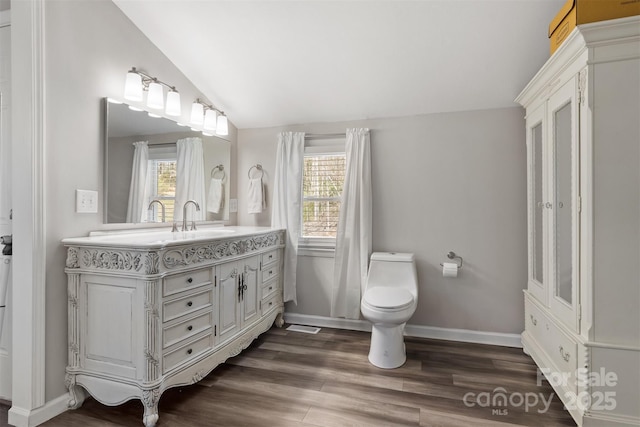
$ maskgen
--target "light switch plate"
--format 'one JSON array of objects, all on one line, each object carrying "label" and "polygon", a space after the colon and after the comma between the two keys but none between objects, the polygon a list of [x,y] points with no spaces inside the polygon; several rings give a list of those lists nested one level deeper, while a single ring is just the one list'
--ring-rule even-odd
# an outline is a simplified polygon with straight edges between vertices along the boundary
[{"label": "light switch plate", "polygon": [[232,213],[236,213],[238,209],[237,199],[230,199],[229,202],[229,212]]},{"label": "light switch plate", "polygon": [[98,213],[98,192],[91,190],[84,190],[76,189],[76,213]]}]

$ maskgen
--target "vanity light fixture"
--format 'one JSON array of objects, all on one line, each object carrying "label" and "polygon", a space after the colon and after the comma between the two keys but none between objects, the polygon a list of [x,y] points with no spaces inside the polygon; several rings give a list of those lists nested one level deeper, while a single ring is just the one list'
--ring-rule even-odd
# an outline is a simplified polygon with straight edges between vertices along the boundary
[{"label": "vanity light fixture", "polygon": [[226,115],[221,111],[209,104],[204,103],[199,98],[192,104],[191,119],[191,123],[195,125],[202,125],[205,130],[211,131],[215,131],[216,134],[224,136],[228,134],[228,121]]},{"label": "vanity light fixture", "polygon": [[200,101],[198,98],[192,105],[190,123],[196,125],[203,125],[204,106]]},{"label": "vanity light fixture", "polygon": [[[181,116],[180,95],[174,86],[172,86],[136,69],[136,66],[127,72],[124,94],[124,98],[128,100],[139,102],[143,101],[143,91],[148,92],[146,105],[150,108],[156,109],[160,109],[164,108],[167,115],[174,116]],[[164,99],[163,86],[168,88],[167,98],[165,106]]]},{"label": "vanity light fixture", "polygon": [[214,131],[216,130],[216,119],[217,114],[215,110],[211,109],[207,109],[204,116],[204,122],[203,127],[205,130]]}]

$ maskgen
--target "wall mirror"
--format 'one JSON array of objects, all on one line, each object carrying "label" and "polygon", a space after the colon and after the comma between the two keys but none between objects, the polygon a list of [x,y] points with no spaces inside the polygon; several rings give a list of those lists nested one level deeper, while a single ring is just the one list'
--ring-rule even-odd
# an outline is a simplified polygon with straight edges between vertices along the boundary
[{"label": "wall mirror", "polygon": [[[148,155],[145,188],[145,200],[161,199],[165,207],[166,222],[173,220],[173,205],[175,198],[175,185],[176,175],[183,172],[176,165],[176,141],[188,138],[201,138],[202,144],[204,175],[204,193],[206,199],[201,209],[205,221],[228,221],[230,162],[230,144],[226,140],[213,136],[205,136],[199,131],[194,131],[169,119],[161,117],[152,117],[145,111],[131,109],[127,104],[109,102],[105,97],[104,101],[105,123],[104,181],[104,223],[161,222],[161,209],[156,202],[151,209],[144,208],[140,221],[131,220],[132,216],[128,211],[134,165],[134,144],[141,141],[147,141]],[[220,203],[207,203],[218,198],[221,190]],[[176,206],[176,216],[181,218],[180,207]]]}]

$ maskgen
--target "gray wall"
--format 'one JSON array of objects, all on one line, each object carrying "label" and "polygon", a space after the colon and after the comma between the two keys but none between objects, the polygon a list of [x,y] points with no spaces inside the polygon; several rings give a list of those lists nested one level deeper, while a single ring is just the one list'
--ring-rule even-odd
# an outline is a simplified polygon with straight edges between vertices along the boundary
[{"label": "gray wall", "polygon": [[[75,189],[98,190],[101,202],[103,175],[102,163],[104,126],[101,106],[103,97],[122,99],[126,71],[134,66],[176,86],[181,93],[183,113],[182,121],[188,122],[188,106],[196,97],[203,97],[181,72],[135,27],[111,1],[63,1],[49,1],[45,3],[45,45],[46,101],[45,120],[46,168],[45,175],[47,203],[46,216],[46,399],[50,400],[65,393],[64,376],[67,360],[67,295],[64,269],[66,253],[60,242],[61,238],[86,235],[89,231],[103,228],[103,213],[101,203],[97,214],[75,214]],[[235,128],[230,124],[230,136],[232,157],[235,153]],[[235,194],[235,183],[231,182],[231,195]],[[236,161],[232,158],[231,169]]]},{"label": "gray wall", "polygon": [[[523,306],[522,289],[526,287],[527,274],[526,213],[526,159],[523,109],[513,108],[336,123],[313,124],[276,128],[239,130],[238,135],[238,167],[237,174],[239,201],[238,223],[242,225],[270,225],[270,213],[251,215],[246,213],[247,170],[255,163],[263,164],[268,188],[272,189],[277,133],[282,130],[298,130],[313,133],[343,132],[348,127],[367,127],[372,130],[371,139],[373,195],[373,251],[412,251],[416,256],[419,280],[419,305],[409,324],[505,333],[520,333],[523,329]],[[332,258],[299,257],[298,306],[288,303],[286,312],[329,316]],[[464,258],[464,266],[457,279],[443,279],[439,263],[447,260],[446,253],[452,250]]]},{"label": "gray wall", "polygon": [[[347,127],[368,127],[372,129],[374,249],[416,252],[421,293],[419,306],[411,324],[514,333],[522,331],[522,289],[526,282],[526,205],[524,127],[521,108],[509,109],[342,123],[308,125],[288,128],[316,132],[342,132]],[[102,201],[102,133],[101,98],[108,96],[121,99],[125,73],[133,65],[177,86],[183,99],[183,120],[188,121],[187,105],[201,94],[110,1],[46,1],[46,188],[47,200],[46,223],[47,256],[46,299],[46,400],[50,400],[64,393],[64,371],[67,355],[67,301],[64,268],[66,252],[59,241],[65,237],[85,235],[90,231],[104,228],[102,206],[97,214],[75,214],[75,189],[99,190]],[[238,223],[244,225],[270,225],[270,214],[248,215],[245,208],[246,171],[255,163],[264,164],[268,186],[273,178],[276,134],[282,129],[256,129],[239,132],[237,146],[234,126],[230,126],[232,180],[229,190],[233,198],[240,188]],[[288,311],[329,316],[327,270],[321,270],[332,261],[325,258],[305,258],[302,262],[298,307],[288,307]],[[452,249],[465,258],[465,267],[458,279],[442,279],[438,265]],[[230,224],[236,223],[236,215],[230,214]]]}]

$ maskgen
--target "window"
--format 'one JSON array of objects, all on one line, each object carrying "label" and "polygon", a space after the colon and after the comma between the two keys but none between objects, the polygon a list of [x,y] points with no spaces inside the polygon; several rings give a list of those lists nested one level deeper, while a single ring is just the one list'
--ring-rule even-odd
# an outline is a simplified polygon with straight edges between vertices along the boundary
[{"label": "window", "polygon": [[331,250],[335,244],[339,217],[340,201],[344,184],[346,157],[344,150],[344,139],[339,140],[316,140],[306,141],[303,171],[302,236],[301,242],[303,246],[312,247],[324,247]]},{"label": "window", "polygon": [[[165,221],[169,222],[174,220],[174,213],[176,182],[176,146],[171,146],[149,147],[149,154],[148,173],[150,178],[148,191],[149,197],[149,203],[153,200],[159,200],[165,205]],[[151,222],[160,222],[162,212],[160,206],[154,204],[152,209],[148,211],[147,220]]]}]

